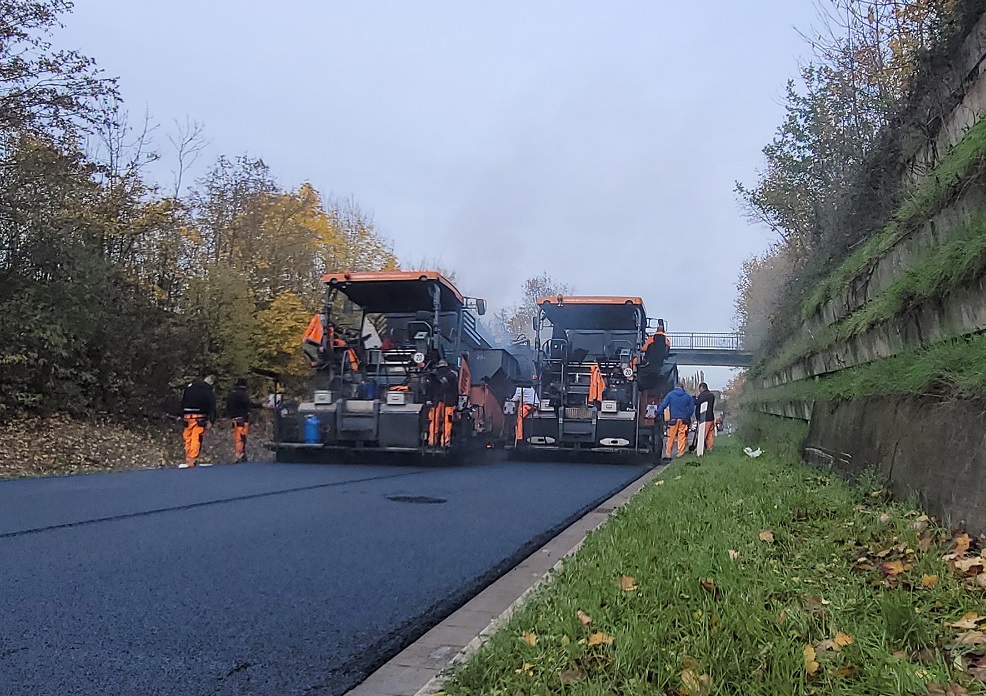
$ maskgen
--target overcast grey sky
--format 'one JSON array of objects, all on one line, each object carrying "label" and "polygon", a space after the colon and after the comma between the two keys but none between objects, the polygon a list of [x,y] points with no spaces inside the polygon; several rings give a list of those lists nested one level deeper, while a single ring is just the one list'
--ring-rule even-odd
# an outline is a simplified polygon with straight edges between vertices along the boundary
[{"label": "overcast grey sky", "polygon": [[55,43],[84,51],[117,77],[132,116],[148,111],[163,128],[187,115],[205,123],[211,143],[198,172],[219,154],[261,156],[285,187],[309,181],[325,193],[356,198],[405,262],[430,257],[457,271],[461,290],[500,305],[517,300],[523,279],[543,270],[583,294],[622,294],[643,296],[649,315],[666,317],[672,330],[723,331],[731,329],[736,278],[743,259],[769,245],[770,233],[747,224],[732,193],[735,179],[752,182],[766,144],[784,115],[778,98],[807,48],[793,27],[808,28],[815,16],[812,0],[708,0],[704,2],[544,0],[533,1],[271,0],[79,0]]}]

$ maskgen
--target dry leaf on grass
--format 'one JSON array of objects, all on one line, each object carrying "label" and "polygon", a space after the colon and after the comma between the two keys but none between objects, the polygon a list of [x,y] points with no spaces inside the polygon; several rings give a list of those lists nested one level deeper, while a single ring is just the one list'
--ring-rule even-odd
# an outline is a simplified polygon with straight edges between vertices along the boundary
[{"label": "dry leaf on grass", "polygon": [[620,583],[622,590],[627,591],[635,591],[638,587],[635,577],[626,575],[622,575]]},{"label": "dry leaf on grass", "polygon": [[819,664],[816,659],[816,653],[814,647],[811,645],[806,645],[804,649],[804,665],[805,671],[808,676],[811,676],[817,673],[819,669]]},{"label": "dry leaf on grass", "polygon": [[535,647],[537,643],[538,639],[536,633],[532,632],[526,632],[522,634],[521,640],[531,647]]},{"label": "dry leaf on grass", "polygon": [[929,683],[927,686],[927,692],[928,696],[970,696],[969,692],[963,687],[954,683],[947,686],[947,687],[937,683]]},{"label": "dry leaf on grass", "polygon": [[986,634],[980,631],[969,631],[959,635],[955,640],[956,645],[979,645],[986,644]]},{"label": "dry leaf on grass", "polygon": [[710,578],[700,578],[699,582],[702,588],[716,599],[720,598],[721,594],[717,585],[716,584],[714,579],[709,577]]},{"label": "dry leaf on grass", "polygon": [[698,675],[691,669],[682,670],[681,677],[681,681],[684,688],[690,696],[709,696],[711,693],[711,678],[708,674]]},{"label": "dry leaf on grass", "polygon": [[960,556],[966,553],[969,549],[971,545],[971,539],[969,535],[965,533],[957,535],[954,539],[954,553]]},{"label": "dry leaf on grass", "polygon": [[837,632],[833,640],[836,645],[841,647],[845,647],[854,644],[854,638],[850,635],[843,632]]},{"label": "dry leaf on grass", "polygon": [[772,531],[766,529],[762,529],[758,534],[758,538],[762,541],[770,543],[774,542],[774,535]]},{"label": "dry leaf on grass", "polygon": [[656,482],[655,480],[655,485],[660,486],[665,484],[665,481],[663,480],[657,480]]},{"label": "dry leaf on grass", "polygon": [[938,576],[934,575],[924,574],[922,577],[922,586],[929,589],[936,587],[938,580]]},{"label": "dry leaf on grass", "polygon": [[588,646],[601,645],[612,645],[614,638],[611,636],[601,632],[591,633],[588,639]]},{"label": "dry leaf on grass", "polygon": [[532,673],[533,664],[525,662],[521,668],[515,670],[515,673],[522,674],[531,675]]},{"label": "dry leaf on grass", "polygon": [[585,626],[589,626],[592,622],[592,618],[580,609],[577,613],[577,616],[580,622]]},{"label": "dry leaf on grass", "polygon": [[840,667],[834,672],[833,676],[837,679],[841,679],[846,678],[855,674],[856,668],[850,665],[845,665]]},{"label": "dry leaf on grass", "polygon": [[731,560],[736,560],[739,556],[740,555],[738,551],[733,549],[729,549],[728,552],[729,556]]},{"label": "dry leaf on grass", "polygon": [[968,612],[961,617],[958,621],[950,622],[946,622],[946,625],[953,628],[966,629],[972,630],[977,628],[977,624],[986,619],[986,617],[981,617],[975,612]]},{"label": "dry leaf on grass", "polygon": [[881,569],[885,576],[896,576],[912,568],[912,564],[906,563],[899,560],[882,563]]},{"label": "dry leaf on grass", "polygon": [[559,677],[562,685],[571,685],[586,679],[586,674],[579,669],[566,669],[560,673]]}]

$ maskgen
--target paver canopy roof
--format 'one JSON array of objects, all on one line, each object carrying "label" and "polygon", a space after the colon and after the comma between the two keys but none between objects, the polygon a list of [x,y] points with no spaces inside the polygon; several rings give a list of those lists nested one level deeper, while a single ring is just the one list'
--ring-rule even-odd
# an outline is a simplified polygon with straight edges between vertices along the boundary
[{"label": "paver canopy roof", "polygon": [[646,324],[646,316],[641,297],[610,296],[539,297],[537,304],[552,325],[559,328],[593,330],[626,330],[633,331]]},{"label": "paver canopy roof", "polygon": [[432,288],[438,286],[442,311],[458,311],[465,303],[464,297],[447,278],[435,271],[380,271],[376,272],[354,272],[327,274],[322,277],[322,283],[337,289],[366,311],[377,313],[399,313],[432,310]]}]

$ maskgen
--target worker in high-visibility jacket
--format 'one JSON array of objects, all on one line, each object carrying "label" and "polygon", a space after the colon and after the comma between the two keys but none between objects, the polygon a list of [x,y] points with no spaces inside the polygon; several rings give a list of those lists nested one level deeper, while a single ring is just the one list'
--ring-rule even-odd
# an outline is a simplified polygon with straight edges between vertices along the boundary
[{"label": "worker in high-visibility jacket", "polygon": [[247,379],[239,378],[236,383],[234,389],[228,394],[226,404],[226,414],[231,420],[234,445],[234,461],[239,463],[247,461],[246,446],[250,428],[249,419],[249,411],[261,408],[261,404],[251,400],[247,390]]},{"label": "worker in high-visibility jacket", "polygon": [[458,401],[459,388],[459,375],[451,368],[445,360],[441,360],[431,377],[430,392],[432,405],[428,414],[429,423],[428,444],[433,447],[449,447],[452,443],[452,434],[455,409]]},{"label": "worker in high-visibility jacket", "polygon": [[604,393],[607,386],[599,366],[596,362],[591,366],[590,375],[589,389],[587,401],[591,404],[601,405]]},{"label": "worker in high-visibility jacket", "polygon": [[[699,393],[695,400],[695,414],[697,422],[696,444],[699,438],[704,438],[704,451],[711,451],[714,444],[716,429],[714,406],[715,402],[715,394],[709,390],[707,383],[703,382],[699,384]],[[708,404],[703,411],[702,404]]]},{"label": "worker in high-visibility jacket", "polygon": [[670,350],[671,345],[670,340],[665,333],[663,327],[659,327],[654,335],[648,337],[641,349],[647,363],[660,366],[666,358]]},{"label": "worker in high-visibility jacket", "polygon": [[525,442],[524,431],[524,420],[534,409],[540,403],[538,397],[536,388],[532,381],[531,385],[517,386],[512,400],[516,405],[515,443],[521,443]]},{"label": "worker in high-visibility jacket", "polygon": [[668,432],[664,455],[664,459],[670,459],[677,443],[677,457],[684,455],[687,449],[688,439],[688,431],[695,404],[693,397],[685,391],[683,384],[679,382],[673,390],[667,394],[659,406],[657,411],[664,412],[667,408],[669,412]]},{"label": "worker in high-visibility jacket", "polygon": [[186,468],[195,467],[201,452],[201,447],[205,432],[212,426],[216,418],[216,401],[213,386],[216,378],[212,375],[208,375],[202,380],[193,381],[184,389],[182,397],[182,416],[184,424],[183,436],[185,451],[185,462],[179,465],[179,468]]}]

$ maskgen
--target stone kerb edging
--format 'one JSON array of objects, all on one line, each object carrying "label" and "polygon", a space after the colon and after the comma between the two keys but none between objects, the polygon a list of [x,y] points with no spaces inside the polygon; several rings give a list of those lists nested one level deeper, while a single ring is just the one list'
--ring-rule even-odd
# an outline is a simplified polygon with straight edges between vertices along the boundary
[{"label": "stone kerb edging", "polygon": [[776,402],[760,403],[755,406],[755,410],[769,415],[810,422],[814,411],[814,401],[786,401],[784,402]]}]

